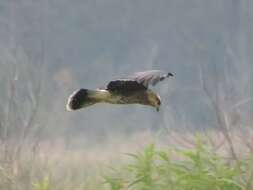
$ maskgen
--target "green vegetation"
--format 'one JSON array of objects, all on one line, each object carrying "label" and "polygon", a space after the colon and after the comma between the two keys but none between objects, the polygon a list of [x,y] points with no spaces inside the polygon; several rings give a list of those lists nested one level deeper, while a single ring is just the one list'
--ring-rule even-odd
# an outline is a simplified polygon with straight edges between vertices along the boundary
[{"label": "green vegetation", "polygon": [[[22,151],[19,157],[12,159],[8,159],[8,163],[2,159],[11,153],[0,155],[0,189],[9,190],[253,190],[253,156],[249,152],[244,155],[237,154],[238,159],[234,159],[229,152],[226,152],[226,145],[223,150],[218,151],[211,145],[206,142],[201,140],[202,137],[192,141],[192,147],[166,145],[158,143],[150,145],[146,144],[137,148],[131,144],[123,143],[118,148],[121,152],[117,152],[114,142],[109,146],[105,144],[102,151],[100,146],[81,149],[67,149],[63,147],[51,146],[41,146],[40,149],[32,154],[27,151]],[[142,138],[149,142],[148,138]],[[125,155],[124,152],[130,152]],[[243,149],[242,145],[239,149]],[[23,150],[29,149],[25,147]],[[139,138],[137,141],[141,142]],[[122,145],[126,146],[124,149]]]},{"label": "green vegetation", "polygon": [[43,177],[45,178],[41,181],[33,184],[33,186],[34,190],[49,190],[50,188],[50,186],[49,177]]},{"label": "green vegetation", "polygon": [[106,183],[110,185],[111,190],[177,190],[251,190],[253,187],[251,183],[252,179],[253,162],[252,158],[239,161],[235,161],[227,160],[213,152],[207,147],[203,146],[199,140],[195,148],[191,150],[176,150],[160,151],[156,150],[154,145],[150,145],[142,152],[135,154],[128,154],[133,160],[125,165],[117,172],[110,176],[106,176],[105,179]]}]

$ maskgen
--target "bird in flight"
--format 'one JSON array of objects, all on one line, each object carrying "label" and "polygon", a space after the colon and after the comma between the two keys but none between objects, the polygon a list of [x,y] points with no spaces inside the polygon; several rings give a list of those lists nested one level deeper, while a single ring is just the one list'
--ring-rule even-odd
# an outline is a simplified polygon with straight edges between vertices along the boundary
[{"label": "bird in flight", "polygon": [[76,110],[87,107],[93,105],[97,103],[123,104],[137,104],[146,105],[154,107],[158,111],[161,104],[160,96],[153,91],[149,87],[150,85],[154,86],[155,85],[166,78],[173,76],[173,73],[166,73],[159,70],[147,70],[149,71],[138,72],[133,74],[128,77],[122,78],[115,80],[110,81],[104,88],[100,88],[95,90],[85,89],[79,89],[75,91],[69,96],[66,107],[68,111]]}]

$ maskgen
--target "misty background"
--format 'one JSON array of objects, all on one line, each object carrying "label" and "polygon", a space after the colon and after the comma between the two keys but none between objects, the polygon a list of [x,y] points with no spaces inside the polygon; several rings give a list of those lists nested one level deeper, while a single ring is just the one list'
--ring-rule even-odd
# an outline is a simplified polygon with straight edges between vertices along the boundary
[{"label": "misty background", "polygon": [[[88,142],[95,141],[99,142],[118,134],[128,135],[143,130],[158,131],[164,129],[172,129],[180,131],[211,128],[217,128],[218,124],[216,116],[217,109],[222,110],[226,117],[233,126],[247,127],[252,126],[253,102],[253,52],[253,1],[249,0],[148,0],[48,0],[0,0],[0,126],[1,138],[12,137],[24,138],[27,134],[31,136],[38,135],[44,139],[51,139],[64,138],[69,142],[80,138]],[[158,113],[152,108],[139,105],[114,105],[100,104],[75,112],[66,112],[65,107],[68,96],[75,90],[79,88],[97,88],[102,86],[112,79],[148,69],[158,69],[171,72],[176,76],[159,84],[154,88],[160,95],[162,99],[162,108]],[[215,103],[219,105],[216,110]]]}]

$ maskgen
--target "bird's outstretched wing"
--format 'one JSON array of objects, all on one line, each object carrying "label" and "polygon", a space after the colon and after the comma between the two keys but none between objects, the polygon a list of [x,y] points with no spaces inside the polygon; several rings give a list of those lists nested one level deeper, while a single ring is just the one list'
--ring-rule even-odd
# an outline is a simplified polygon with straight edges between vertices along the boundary
[{"label": "bird's outstretched wing", "polygon": [[155,85],[159,82],[163,80],[168,77],[173,76],[173,74],[171,73],[166,73],[162,71],[158,70],[148,70],[150,71],[146,71],[134,73],[134,74],[129,76],[129,79],[136,81],[140,84],[141,84],[147,88],[148,88],[149,84],[150,85],[154,86]]},{"label": "bird's outstretched wing", "polygon": [[117,79],[119,80],[110,81],[108,84],[106,89],[112,91],[125,92],[129,92],[141,90],[146,90],[147,88],[141,84],[136,81],[127,79]]},{"label": "bird's outstretched wing", "polygon": [[172,76],[174,75],[170,73],[166,73],[159,70],[151,70],[147,71],[139,72],[133,74],[128,77],[111,81],[108,84],[106,88],[108,90],[113,91],[128,92],[142,90],[146,90],[150,84],[151,85],[153,86],[155,85],[160,81],[161,81],[168,77]]}]

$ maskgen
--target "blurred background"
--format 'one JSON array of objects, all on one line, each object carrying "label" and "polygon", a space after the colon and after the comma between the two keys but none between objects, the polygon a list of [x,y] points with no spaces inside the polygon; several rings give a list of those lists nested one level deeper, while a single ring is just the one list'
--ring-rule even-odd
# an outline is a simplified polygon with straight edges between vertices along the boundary
[{"label": "blurred background", "polygon": [[[212,131],[216,129],[231,141],[229,133],[234,130],[247,141],[249,147],[253,148],[253,144],[250,140],[252,123],[253,107],[253,36],[253,1],[249,0],[155,0],[69,0],[0,0],[0,139],[3,149],[7,152],[9,145],[16,155],[23,149],[21,145],[31,145],[35,149],[40,146],[42,142],[54,143],[59,142],[66,148],[78,148],[82,149],[96,145],[103,149],[107,142],[114,142],[116,138],[128,142],[130,138],[134,138],[133,142],[149,143],[144,134],[155,138],[160,135],[166,136],[175,131],[183,136],[190,133]],[[75,112],[66,112],[65,107],[68,96],[75,90],[79,88],[97,88],[102,86],[112,79],[148,69],[158,69],[172,73],[176,76],[159,84],[155,88],[162,98],[162,108],[158,113],[152,108],[139,105],[132,105],[128,106],[100,104]],[[125,145],[118,140],[117,144]]]},{"label": "blurred background", "polygon": [[[251,125],[253,111],[252,104],[253,88],[252,45],[253,15],[251,11],[253,7],[253,2],[245,0],[241,1],[225,1],[217,0],[211,1],[195,0],[179,1],[173,0],[167,1],[159,0],[154,3],[152,0],[124,1],[108,0],[64,1],[66,0],[42,1],[29,0],[21,1],[9,1],[1,0],[0,5],[0,18],[1,92],[1,119],[2,125],[11,125],[9,120],[21,120],[17,123],[28,122],[30,115],[34,115],[33,124],[40,125],[46,133],[45,138],[50,135],[89,138],[97,137],[106,138],[108,133],[118,131],[131,132],[164,127],[169,128],[200,128],[215,127],[215,111],[210,104],[210,94],[225,111],[231,112],[245,125]],[[95,88],[105,85],[107,81],[139,71],[150,69],[158,69],[174,73],[175,77],[158,85],[155,90],[159,92],[163,101],[162,111],[158,113],[151,109],[140,105],[132,106],[98,105],[71,114],[65,111],[66,100],[70,93],[80,87],[89,88]],[[15,119],[11,115],[9,119],[4,116],[9,111],[14,111]],[[27,109],[31,113],[23,113]]]}]

